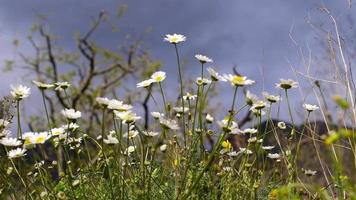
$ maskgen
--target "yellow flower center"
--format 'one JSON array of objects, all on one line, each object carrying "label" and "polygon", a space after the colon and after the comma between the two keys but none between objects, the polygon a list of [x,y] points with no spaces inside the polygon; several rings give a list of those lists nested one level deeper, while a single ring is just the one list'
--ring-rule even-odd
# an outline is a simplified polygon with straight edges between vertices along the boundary
[{"label": "yellow flower center", "polygon": [[232,80],[232,83],[236,85],[244,85],[245,81],[245,78],[242,76],[234,76]]}]

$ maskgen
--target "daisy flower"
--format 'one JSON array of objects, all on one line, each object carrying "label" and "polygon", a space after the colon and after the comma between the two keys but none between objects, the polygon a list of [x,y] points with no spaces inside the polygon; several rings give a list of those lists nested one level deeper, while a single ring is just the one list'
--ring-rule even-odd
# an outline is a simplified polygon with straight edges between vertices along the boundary
[{"label": "daisy flower", "polygon": [[111,100],[105,97],[96,97],[96,102],[100,105],[104,107],[107,107],[109,105],[110,101]]},{"label": "daisy flower", "polygon": [[132,106],[128,104],[125,104],[121,101],[113,99],[114,100],[110,100],[108,105],[108,109],[122,112],[129,111],[131,108],[132,110]]},{"label": "daisy flower", "polygon": [[169,130],[169,129],[172,130],[178,130],[180,129],[178,123],[174,120],[170,119],[166,119],[162,117],[159,120],[160,124],[162,127],[163,128]]},{"label": "daisy flower", "polygon": [[191,93],[187,92],[186,95],[183,96],[183,98],[185,101],[190,100],[195,100],[197,97],[197,95],[192,95]]},{"label": "daisy flower", "polygon": [[48,84],[40,82],[34,80],[32,81],[40,90],[44,90],[52,88],[56,85],[52,84]]},{"label": "daisy flower", "polygon": [[248,90],[246,93],[246,105],[247,103],[250,107],[251,106],[256,102],[258,101],[258,97],[254,94],[252,93]]},{"label": "daisy flower", "polygon": [[186,37],[184,35],[180,34],[179,34],[173,33],[175,34],[166,34],[164,40],[165,41],[166,41],[172,44],[176,44],[186,41]]},{"label": "daisy flower", "polygon": [[11,86],[12,89],[11,94],[17,101],[21,100],[28,97],[30,94],[30,88],[27,87],[22,85],[17,85],[19,86]]},{"label": "daisy flower", "polygon": [[151,75],[151,78],[153,82],[158,82],[156,83],[161,82],[164,80],[165,80],[166,76],[166,73],[162,71],[158,71],[154,73]]},{"label": "daisy flower", "polygon": [[81,112],[79,111],[77,111],[73,109],[65,109],[61,111],[62,115],[67,119],[69,120],[73,120],[77,119],[81,117]]},{"label": "daisy flower", "polygon": [[53,85],[57,86],[55,88],[56,91],[62,91],[70,87],[70,83],[66,82],[57,82]]},{"label": "daisy flower", "polygon": [[307,104],[303,104],[304,109],[309,112],[312,112],[319,109],[319,107],[315,105]]},{"label": "daisy flower", "polygon": [[117,117],[125,123],[129,124],[134,122],[139,119],[141,119],[141,117],[136,115],[137,114],[130,111],[119,112],[115,110],[114,112],[116,117]]},{"label": "daisy flower", "polygon": [[164,117],[164,114],[159,112],[151,112],[151,116],[155,119],[161,119],[159,118]]},{"label": "daisy flower", "polygon": [[160,134],[158,133],[160,132],[148,131],[144,131],[143,134],[149,137],[154,137]]},{"label": "daisy flower", "polygon": [[118,139],[112,135],[116,132],[115,131],[111,131],[109,135],[107,135],[107,139],[105,139],[102,141],[106,144],[112,145],[117,144],[119,143]]},{"label": "daisy flower", "polygon": [[25,143],[26,145],[31,144],[43,144],[52,136],[47,132],[38,132],[40,133],[36,133],[28,134],[30,135],[26,136]]},{"label": "daisy flower", "polygon": [[262,146],[262,149],[265,150],[271,150],[276,146]]},{"label": "daisy flower", "polygon": [[199,86],[203,85],[207,85],[211,83],[212,81],[208,79],[199,77],[196,79],[196,84]]},{"label": "daisy flower", "polygon": [[266,100],[270,102],[271,103],[275,103],[279,101],[281,101],[281,97],[278,95],[272,95],[266,92],[264,92],[262,93]]},{"label": "daisy flower", "polygon": [[24,153],[26,153],[26,149],[18,148],[16,149],[10,150],[7,155],[8,155],[8,156],[10,159],[17,158],[27,155]]},{"label": "daisy flower", "polygon": [[138,131],[134,130],[130,130],[130,131],[125,133],[124,135],[123,133],[123,137],[125,138],[129,137],[127,138],[132,139],[136,137],[139,133]]},{"label": "daisy flower", "polygon": [[243,130],[239,130],[240,133],[245,134],[254,134],[258,132],[258,130],[254,128],[247,128]]},{"label": "daisy flower", "polygon": [[214,120],[214,118],[208,113],[206,116],[206,122],[208,123],[212,123]]},{"label": "daisy flower", "polygon": [[53,136],[57,136],[65,133],[65,129],[62,127],[58,128],[55,128],[51,129],[51,133]]},{"label": "daisy flower", "polygon": [[20,146],[22,143],[22,141],[21,141],[16,138],[11,138],[5,137],[0,139],[0,143],[5,146]]},{"label": "daisy flower", "polygon": [[207,69],[207,70],[209,73],[211,77],[212,81],[227,81],[223,76],[219,75],[219,73],[214,70],[214,69],[210,67],[208,68]]},{"label": "daisy flower", "polygon": [[269,105],[265,102],[263,101],[256,101],[256,103],[255,101],[250,109],[250,110],[257,109],[255,110],[260,110],[268,106]]},{"label": "daisy flower", "polygon": [[145,80],[136,84],[137,88],[142,88],[140,87],[146,88],[150,86],[151,84],[155,82],[153,79],[147,79],[149,80]]},{"label": "daisy flower", "polygon": [[230,85],[236,86],[240,86],[251,85],[256,82],[253,80],[247,79],[247,77],[238,75],[237,75],[228,74],[224,75],[224,78],[230,82],[232,84]]},{"label": "daisy flower", "polygon": [[196,54],[195,57],[198,61],[199,59],[199,62],[203,63],[201,64],[207,63],[211,63],[214,61],[212,59],[204,55],[198,54]]},{"label": "daisy flower", "polygon": [[280,154],[276,153],[268,153],[267,156],[268,158],[275,159],[279,159],[281,157]]},{"label": "daisy flower", "polygon": [[278,88],[288,90],[286,89],[296,88],[298,87],[298,83],[291,79],[286,79],[288,80],[283,79],[280,79],[280,82],[276,84],[277,89]]}]

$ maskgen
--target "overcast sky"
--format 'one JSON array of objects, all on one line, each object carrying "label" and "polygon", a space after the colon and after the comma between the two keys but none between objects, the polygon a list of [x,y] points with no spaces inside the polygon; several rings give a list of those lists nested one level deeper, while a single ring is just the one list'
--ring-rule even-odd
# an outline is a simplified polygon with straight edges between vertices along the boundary
[{"label": "overcast sky", "polygon": [[[288,65],[287,59],[297,68],[303,67],[297,54],[297,49],[288,35],[292,27],[295,40],[303,46],[309,44],[313,48],[317,49],[317,43],[316,36],[311,26],[306,23],[306,18],[310,18],[318,24],[326,24],[331,23],[327,16],[319,11],[318,7],[323,4],[331,10],[338,20],[342,21],[347,18],[355,19],[355,7],[349,8],[347,0],[214,0],[130,0],[124,1],[102,0],[45,0],[6,1],[2,0],[0,8],[0,64],[6,59],[18,59],[17,52],[12,48],[11,43],[14,38],[24,40],[29,29],[36,19],[36,14],[45,14],[48,18],[48,23],[53,34],[61,35],[60,42],[62,46],[70,48],[73,43],[74,32],[83,32],[87,29],[92,18],[96,16],[100,10],[105,10],[114,16],[120,4],[127,4],[128,8],[121,21],[117,24],[121,31],[117,33],[99,32],[95,35],[96,41],[103,47],[116,48],[124,38],[126,34],[138,35],[148,28],[152,28],[152,32],[146,37],[145,44],[151,51],[154,58],[162,60],[164,65],[162,70],[167,71],[170,79],[176,80],[176,69],[174,53],[172,47],[163,42],[163,35],[167,33],[181,33],[187,35],[187,41],[180,48],[183,58],[189,60],[185,68],[189,73],[198,75],[199,65],[194,59],[194,54],[199,53],[206,54],[214,59],[214,64],[219,71],[231,72],[231,67],[236,65],[241,73],[255,80],[257,84],[252,90],[258,93],[264,89],[272,91],[274,84],[280,78],[293,78],[294,76]],[[8,94],[9,85],[21,83],[23,71],[17,71],[13,73],[0,73],[0,96]],[[19,49],[24,52],[30,52],[25,43]],[[347,29],[346,25],[340,27]],[[224,92],[230,92],[227,88]],[[108,30],[108,27],[102,29]]]}]

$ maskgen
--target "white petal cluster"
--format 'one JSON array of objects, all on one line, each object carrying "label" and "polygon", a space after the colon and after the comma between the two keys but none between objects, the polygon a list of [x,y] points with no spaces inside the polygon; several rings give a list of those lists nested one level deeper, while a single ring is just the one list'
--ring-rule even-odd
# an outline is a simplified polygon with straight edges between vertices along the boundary
[{"label": "white petal cluster", "polygon": [[11,89],[11,94],[17,101],[18,99],[18,101],[28,97],[30,94],[30,88],[22,85],[17,85],[19,86],[11,86],[12,90]]},{"label": "white petal cluster", "polygon": [[172,44],[176,44],[186,41],[186,37],[184,35],[180,34],[179,34],[173,33],[175,34],[166,34],[164,40],[165,41],[166,41]]},{"label": "white petal cluster", "polygon": [[243,76],[229,74],[225,74],[223,77],[230,82],[232,86],[242,86],[251,85],[255,83],[255,81],[253,80],[247,79],[247,77]]},{"label": "white petal cluster", "polygon": [[288,80],[282,79],[281,78],[279,83],[276,83],[276,88],[283,89],[288,90],[286,89],[296,88],[298,87],[298,83],[291,79],[286,79]]},{"label": "white petal cluster", "polygon": [[81,117],[81,112],[79,111],[77,111],[73,109],[65,109],[61,111],[62,115],[67,119],[69,120],[73,120],[77,119]]},{"label": "white petal cluster", "polygon": [[319,109],[320,108],[316,105],[308,104],[303,104],[304,109],[309,112],[312,112]]},{"label": "white petal cluster", "polygon": [[26,155],[26,149],[19,148],[15,148],[17,149],[10,150],[7,155],[8,155],[8,156],[10,159],[17,158],[21,157]]},{"label": "white petal cluster", "polygon": [[203,63],[201,64],[207,63],[211,63],[214,61],[212,59],[204,55],[198,54],[196,54],[195,57],[198,61],[199,59],[199,62]]}]

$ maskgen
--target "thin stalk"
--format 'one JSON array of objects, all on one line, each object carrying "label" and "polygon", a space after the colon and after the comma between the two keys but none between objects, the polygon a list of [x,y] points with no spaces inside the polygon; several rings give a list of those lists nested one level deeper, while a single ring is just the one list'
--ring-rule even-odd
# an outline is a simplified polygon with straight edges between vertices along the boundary
[{"label": "thin stalk", "polygon": [[17,138],[23,139],[22,138],[22,130],[21,126],[20,111],[20,100],[18,100],[16,101],[17,105],[17,120],[18,126],[17,124],[18,128],[17,133]]},{"label": "thin stalk", "polygon": [[165,110],[165,113],[168,117],[168,113],[167,106],[165,97],[162,87],[161,82],[157,83],[159,84],[160,90],[162,97]]},{"label": "thin stalk", "polygon": [[[181,69],[180,61],[179,56],[177,45],[178,44],[174,44],[176,55],[178,67],[179,74],[180,86],[180,93],[181,93],[180,95],[183,111],[185,110],[183,95],[183,83]],[[186,139],[185,122],[185,116],[183,113],[182,118],[183,130],[183,134],[184,146],[186,149]]]}]

